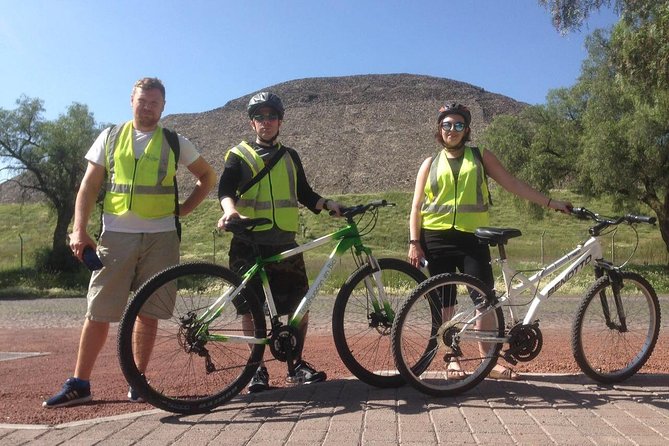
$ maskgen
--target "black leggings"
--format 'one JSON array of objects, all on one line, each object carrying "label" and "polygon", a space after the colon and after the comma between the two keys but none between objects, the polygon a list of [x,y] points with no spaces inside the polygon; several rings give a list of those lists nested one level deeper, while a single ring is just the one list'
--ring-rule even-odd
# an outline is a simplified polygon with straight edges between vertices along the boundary
[{"label": "black leggings", "polygon": [[[490,288],[494,290],[494,278],[491,263],[491,257],[488,245],[480,243],[474,234],[451,229],[443,231],[428,230],[421,230],[421,244],[428,262],[428,270],[432,276],[443,273],[452,273],[458,271],[476,277]],[[441,306],[446,307],[455,305],[455,290],[449,290],[442,298]],[[471,298],[479,297],[476,295]]]}]

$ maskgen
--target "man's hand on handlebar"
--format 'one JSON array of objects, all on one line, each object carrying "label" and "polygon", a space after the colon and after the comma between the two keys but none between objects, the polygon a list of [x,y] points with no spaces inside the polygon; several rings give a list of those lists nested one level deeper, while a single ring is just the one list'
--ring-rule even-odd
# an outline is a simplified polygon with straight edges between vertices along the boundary
[{"label": "man's hand on handlebar", "polygon": [[234,212],[228,213],[224,213],[224,215],[218,220],[217,225],[217,229],[221,230],[225,230],[225,227],[226,223],[233,219],[245,218],[235,211]]},{"label": "man's hand on handlebar", "polygon": [[325,199],[322,204],[322,209],[328,211],[329,215],[334,216],[341,217],[342,213],[343,206],[339,203],[334,200],[330,199]]}]

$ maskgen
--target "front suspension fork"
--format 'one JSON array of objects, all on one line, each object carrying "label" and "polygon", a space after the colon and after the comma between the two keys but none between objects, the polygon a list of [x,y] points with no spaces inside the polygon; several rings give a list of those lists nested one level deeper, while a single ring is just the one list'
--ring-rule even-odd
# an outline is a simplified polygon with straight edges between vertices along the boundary
[{"label": "front suspension fork", "polygon": [[598,280],[606,274],[608,276],[613,294],[613,301],[618,318],[619,323],[616,323],[615,318],[611,318],[611,309],[606,294],[606,288],[599,292],[599,296],[607,327],[611,329],[615,329],[621,332],[627,332],[626,317],[624,308],[620,292],[623,287],[623,280],[619,270],[612,266],[605,268],[599,267],[595,267],[595,275]]}]

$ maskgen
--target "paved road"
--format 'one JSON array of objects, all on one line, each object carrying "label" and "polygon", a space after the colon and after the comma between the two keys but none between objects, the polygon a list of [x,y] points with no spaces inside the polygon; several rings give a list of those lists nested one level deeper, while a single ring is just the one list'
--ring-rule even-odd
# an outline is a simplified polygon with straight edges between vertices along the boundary
[{"label": "paved road", "polygon": [[600,387],[580,375],[533,375],[521,382],[496,382],[487,380],[472,391],[457,398],[445,399],[430,398],[408,387],[386,390],[372,388],[356,380],[339,380],[291,389],[279,389],[256,395],[242,395],[207,415],[180,416],[156,410],[131,415],[52,426],[30,426],[0,425],[0,443],[4,445],[35,444],[86,444],[141,445],[147,444],[176,445],[180,444],[263,445],[419,445],[445,444],[498,445],[650,445],[669,444],[669,390],[666,375],[638,375],[614,388]]},{"label": "paved road", "polygon": [[[615,387],[601,387],[581,375],[525,375],[526,380],[518,382],[486,381],[459,398],[439,399],[430,398],[408,387],[390,390],[375,389],[355,380],[335,380],[320,384],[289,389],[281,388],[258,395],[242,395],[209,414],[194,416],[178,416],[157,410],[107,418],[95,418],[95,406],[91,406],[91,420],[53,426],[0,424],[0,445],[38,444],[114,444],[143,444],[318,445],[458,444],[489,445],[519,444],[536,445],[569,444],[622,445],[669,444],[669,374],[640,374]],[[7,327],[28,326],[43,328],[79,326],[84,300],[64,299],[56,301],[0,301],[0,318]]]}]

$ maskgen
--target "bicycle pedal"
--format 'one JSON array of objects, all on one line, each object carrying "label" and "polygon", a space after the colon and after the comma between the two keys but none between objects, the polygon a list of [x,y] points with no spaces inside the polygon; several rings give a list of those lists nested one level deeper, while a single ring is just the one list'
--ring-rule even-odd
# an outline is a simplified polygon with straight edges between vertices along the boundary
[{"label": "bicycle pedal", "polygon": [[518,362],[513,355],[513,354],[506,351],[501,356],[502,358],[510,364],[515,366],[516,364],[517,366]]}]

